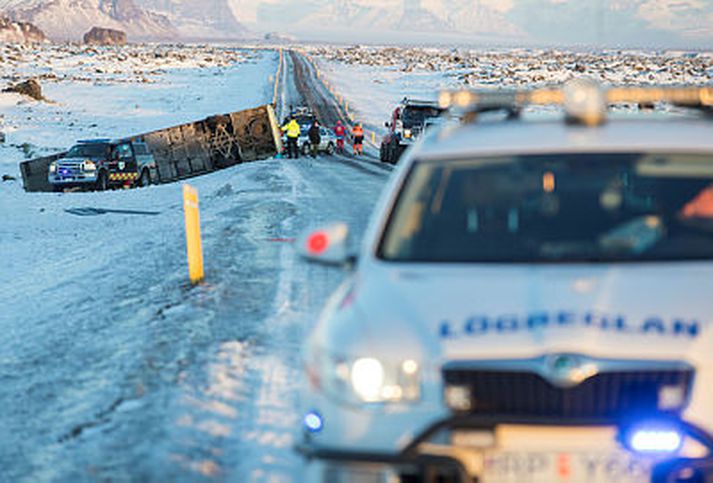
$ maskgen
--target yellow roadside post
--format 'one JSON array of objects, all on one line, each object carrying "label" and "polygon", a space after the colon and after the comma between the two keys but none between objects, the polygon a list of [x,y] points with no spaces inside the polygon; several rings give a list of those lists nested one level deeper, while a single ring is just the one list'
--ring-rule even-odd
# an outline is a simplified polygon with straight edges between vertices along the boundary
[{"label": "yellow roadside post", "polygon": [[195,285],[203,281],[204,277],[204,269],[200,225],[198,194],[197,190],[188,184],[183,184],[183,190],[184,208],[185,218],[187,249],[187,254],[189,269],[190,282]]},{"label": "yellow roadside post", "polygon": [[376,133],[374,132],[370,133],[372,134],[372,143],[376,144]]}]

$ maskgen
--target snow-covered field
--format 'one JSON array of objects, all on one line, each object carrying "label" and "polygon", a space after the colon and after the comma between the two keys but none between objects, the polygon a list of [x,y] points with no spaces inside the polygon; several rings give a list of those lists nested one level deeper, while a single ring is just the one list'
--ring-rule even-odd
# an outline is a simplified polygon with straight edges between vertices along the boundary
[{"label": "snow-covered field", "polygon": [[34,46],[0,45],[0,89],[12,83],[34,77],[41,82],[44,95],[50,102],[38,102],[13,93],[0,93],[0,114],[4,115],[4,126],[0,126],[7,136],[6,144],[0,144],[0,174],[19,175],[18,163],[25,159],[64,150],[78,139],[120,137],[201,119],[209,115],[254,107],[272,101],[270,79],[277,70],[277,54],[272,51],[258,51],[227,47],[197,46],[135,45],[118,48],[103,48],[69,45]]},{"label": "snow-covered field", "polygon": [[605,51],[598,53],[521,49],[498,50],[380,47],[313,47],[306,50],[319,62],[322,71],[339,92],[349,101],[356,119],[361,121],[378,133],[384,131],[384,122],[389,120],[394,107],[405,97],[436,100],[439,90],[467,87],[472,88],[529,87],[561,83],[575,76],[589,76],[608,84],[689,84],[704,85],[713,83],[713,52],[671,52]]}]

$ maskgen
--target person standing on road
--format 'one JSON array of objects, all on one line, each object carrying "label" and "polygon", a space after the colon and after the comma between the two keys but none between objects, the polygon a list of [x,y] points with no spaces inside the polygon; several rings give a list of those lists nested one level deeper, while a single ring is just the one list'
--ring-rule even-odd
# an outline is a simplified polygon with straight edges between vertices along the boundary
[{"label": "person standing on road", "polygon": [[341,121],[337,121],[337,123],[334,129],[334,133],[337,139],[337,152],[340,154],[344,154],[345,141],[346,135],[346,128],[342,125]]},{"label": "person standing on road", "polygon": [[316,158],[318,153],[321,140],[320,126],[317,120],[314,121],[308,132],[308,136],[310,144],[312,157]]},{"label": "person standing on road", "polygon": [[286,133],[287,141],[287,150],[288,158],[292,159],[293,157],[298,160],[299,156],[298,139],[300,135],[301,129],[299,124],[294,117],[291,117],[290,121],[282,127],[282,131]]},{"label": "person standing on road", "polygon": [[360,123],[356,123],[352,131],[353,141],[353,147],[354,155],[363,155],[363,149],[364,131]]}]

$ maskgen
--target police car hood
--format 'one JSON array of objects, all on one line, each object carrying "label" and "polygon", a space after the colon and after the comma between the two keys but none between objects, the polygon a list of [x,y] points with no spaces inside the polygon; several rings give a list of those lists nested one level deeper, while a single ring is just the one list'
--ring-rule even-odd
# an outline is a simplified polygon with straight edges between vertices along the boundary
[{"label": "police car hood", "polygon": [[373,349],[381,353],[394,353],[394,343],[402,353],[429,352],[419,356],[447,360],[521,358],[534,357],[548,353],[577,353],[606,358],[688,360],[699,358],[711,359],[713,311],[713,262],[603,265],[508,265],[468,267],[464,266],[398,266],[379,263],[362,272],[355,289],[357,293],[355,310]]}]

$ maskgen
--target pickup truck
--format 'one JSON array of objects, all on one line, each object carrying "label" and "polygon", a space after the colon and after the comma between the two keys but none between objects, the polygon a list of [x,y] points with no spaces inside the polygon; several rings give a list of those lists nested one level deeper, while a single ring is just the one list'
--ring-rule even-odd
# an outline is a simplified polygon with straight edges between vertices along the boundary
[{"label": "pickup truck", "polygon": [[79,187],[92,190],[102,191],[113,188],[123,187],[146,186],[157,181],[156,163],[147,145],[143,142],[132,140],[118,140],[97,139],[80,141],[71,148],[66,154],[56,161],[50,164],[48,174],[48,182],[58,191],[63,191],[67,188]]}]

